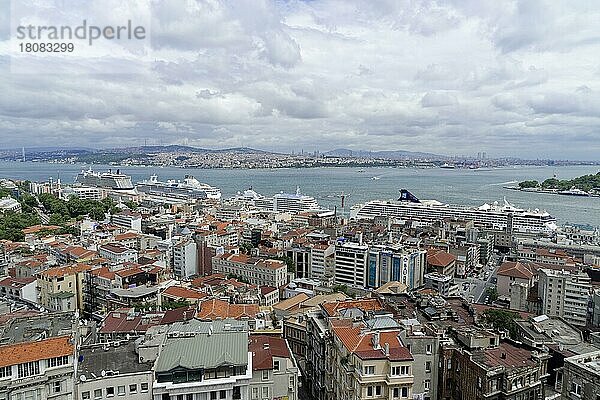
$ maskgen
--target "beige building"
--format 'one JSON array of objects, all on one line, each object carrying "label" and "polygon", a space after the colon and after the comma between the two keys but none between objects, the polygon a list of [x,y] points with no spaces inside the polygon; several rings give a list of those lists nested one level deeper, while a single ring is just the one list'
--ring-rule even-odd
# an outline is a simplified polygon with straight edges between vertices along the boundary
[{"label": "beige building", "polygon": [[326,382],[332,385],[334,400],[359,399],[412,399],[414,379],[413,372],[413,358],[410,352],[403,344],[400,338],[401,330],[369,331],[364,324],[358,324],[351,320],[332,321],[333,346],[329,353],[328,366],[332,371],[333,382]]},{"label": "beige building", "polygon": [[221,273],[225,275],[234,275],[242,278],[253,284],[261,286],[270,286],[275,288],[279,288],[287,283],[287,266],[283,261],[257,258],[244,255],[237,255],[226,253],[212,258],[212,268],[214,273]]},{"label": "beige building", "polygon": [[585,326],[587,322],[588,306],[592,288],[590,276],[583,272],[571,272],[563,270],[541,269],[538,271],[539,277],[539,293],[542,300],[542,313],[551,316],[563,317],[565,321],[577,326]]},{"label": "beige building", "polygon": [[514,285],[525,285],[529,288],[533,287],[535,274],[538,267],[536,264],[529,262],[504,262],[498,269],[496,274],[497,276],[497,288],[498,296],[501,297],[510,298]]},{"label": "beige building", "polygon": [[86,264],[75,264],[68,266],[63,266],[51,268],[40,273],[37,279],[38,300],[39,304],[52,311],[73,311],[77,310],[82,312],[84,308],[84,301],[83,297],[84,289],[84,273],[92,268]]}]

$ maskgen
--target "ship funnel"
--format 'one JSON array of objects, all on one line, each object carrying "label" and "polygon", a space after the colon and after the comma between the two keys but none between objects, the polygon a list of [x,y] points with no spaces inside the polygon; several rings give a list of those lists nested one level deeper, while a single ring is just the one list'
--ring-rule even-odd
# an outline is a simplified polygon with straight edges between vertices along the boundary
[{"label": "ship funnel", "polygon": [[420,203],[420,200],[409,191],[405,189],[401,189],[400,192],[400,196],[398,200],[399,201],[407,201],[413,203]]}]

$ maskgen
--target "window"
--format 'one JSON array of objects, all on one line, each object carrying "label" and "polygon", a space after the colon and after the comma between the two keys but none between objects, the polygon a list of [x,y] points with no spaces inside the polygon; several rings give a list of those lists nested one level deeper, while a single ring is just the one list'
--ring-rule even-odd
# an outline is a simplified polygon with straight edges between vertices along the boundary
[{"label": "window", "polygon": [[381,387],[382,386],[378,385],[376,386],[375,387],[375,395],[377,396],[381,396]]},{"label": "window", "polygon": [[425,364],[425,371],[427,372],[431,372],[431,361],[426,361]]},{"label": "window", "polygon": [[148,392],[149,387],[148,383],[141,383],[140,388],[142,393],[143,392]]},{"label": "window", "polygon": [[263,386],[265,387],[262,387],[262,398],[264,399],[268,399],[269,397],[269,388],[267,386]]},{"label": "window", "polygon": [[364,369],[364,374],[367,375],[374,375],[375,373],[375,367],[373,366],[365,366]]},{"label": "window", "polygon": [[193,394],[186,394],[186,400],[193,400]]},{"label": "window", "polygon": [[576,394],[574,395],[580,396],[581,394],[581,386],[577,383],[572,382],[571,385],[571,393]]},{"label": "window", "polygon": [[424,383],[424,387],[425,391],[429,391],[430,389],[431,381],[429,380],[425,380]]},{"label": "window", "polygon": [[396,371],[395,373],[392,374],[397,375],[408,375],[410,374],[410,370],[409,366],[400,366],[398,367],[393,367],[397,370]]},{"label": "window", "polygon": [[62,389],[62,382],[60,381],[58,381],[53,383],[53,393],[60,393]]},{"label": "window", "polygon": [[277,359],[276,361],[275,359],[273,368],[275,371],[279,371],[280,365],[280,363]]},{"label": "window", "polygon": [[212,400],[216,400],[217,398],[217,392],[215,391],[211,391],[210,394],[210,399]]},{"label": "window", "polygon": [[117,395],[122,396],[126,395],[125,394],[125,386],[118,386],[117,389]]},{"label": "window", "polygon": [[398,388],[393,388],[393,398],[398,398],[400,394],[400,389]]},{"label": "window", "polygon": [[0,378],[10,377],[12,374],[12,366],[9,366],[5,367],[0,367]]},{"label": "window", "polygon": [[115,393],[115,391],[114,387],[107,387],[106,390],[106,396],[109,397],[114,397]]},{"label": "window", "polygon": [[252,398],[253,400],[258,399],[259,393],[259,389],[257,387],[253,387],[255,388],[252,388]]},{"label": "window", "polygon": [[268,370],[263,370],[262,373],[262,380],[267,380],[269,379],[269,375]]},{"label": "window", "polygon": [[226,390],[220,390],[219,393],[219,399],[224,399],[226,398],[226,394],[227,394]]},{"label": "window", "polygon": [[432,346],[431,344],[427,344],[426,347],[426,352],[427,354],[431,354],[432,352]]},{"label": "window", "polygon": [[401,397],[403,398],[407,398],[408,396],[408,388],[406,387],[402,387],[401,390]]},{"label": "window", "polygon": [[82,392],[82,394],[81,399],[84,400],[90,400],[90,393],[89,391],[86,391]]},{"label": "window", "polygon": [[373,397],[373,386],[368,386],[367,389],[367,396],[369,397]]},{"label": "window", "polygon": [[137,393],[137,384],[132,384],[130,385],[129,386],[129,390],[130,394],[133,394]]},{"label": "window", "polygon": [[238,400],[241,399],[241,390],[239,386],[234,386],[233,389],[233,398],[234,400]]},{"label": "window", "polygon": [[20,364],[18,366],[18,378],[22,378],[40,374],[39,366],[39,362],[37,361],[33,361],[35,362],[31,362]]},{"label": "window", "polygon": [[94,399],[101,399],[102,397],[102,389],[95,389],[94,392]]}]

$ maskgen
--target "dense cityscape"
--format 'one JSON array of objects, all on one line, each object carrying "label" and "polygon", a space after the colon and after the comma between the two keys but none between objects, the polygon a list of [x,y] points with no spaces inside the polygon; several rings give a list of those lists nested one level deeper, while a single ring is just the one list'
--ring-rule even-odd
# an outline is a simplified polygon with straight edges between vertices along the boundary
[{"label": "dense cityscape", "polygon": [[88,0],[4,0],[0,10],[0,400],[600,400],[600,1],[536,0]]},{"label": "dense cityscape", "polygon": [[473,207],[417,198],[410,190],[401,190],[396,201],[375,200],[353,206],[347,216],[321,206],[315,198],[299,191],[266,196],[249,189],[225,199],[220,189],[189,176],[163,182],[155,176],[135,183],[124,172],[81,170],[73,184],[54,179],[41,182],[7,179],[1,180],[0,255],[0,399],[49,398],[95,400],[121,396],[138,399],[360,399],[364,398],[457,399],[503,398],[520,399],[591,398],[600,394],[600,230],[561,225],[546,211],[522,209],[505,201]]}]

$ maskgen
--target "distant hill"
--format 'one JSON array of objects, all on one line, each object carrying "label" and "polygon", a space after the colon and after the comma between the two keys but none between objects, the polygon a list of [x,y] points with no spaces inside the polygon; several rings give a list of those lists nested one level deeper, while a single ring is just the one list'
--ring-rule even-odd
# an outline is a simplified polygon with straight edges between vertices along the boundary
[{"label": "distant hill", "polygon": [[432,153],[418,152],[414,152],[403,150],[373,151],[357,150],[353,150],[341,148],[342,149],[336,149],[323,153],[327,156],[348,157],[394,159],[437,159],[437,160],[449,158],[449,157]]},{"label": "distant hill", "polygon": [[271,152],[245,147],[240,147],[220,149],[210,149],[181,145],[168,145],[160,146],[155,145],[151,146],[145,146],[121,148],[103,150],[103,152],[128,153],[144,154],[155,153],[196,153],[200,154],[213,153],[226,153],[249,154],[272,154]]}]

